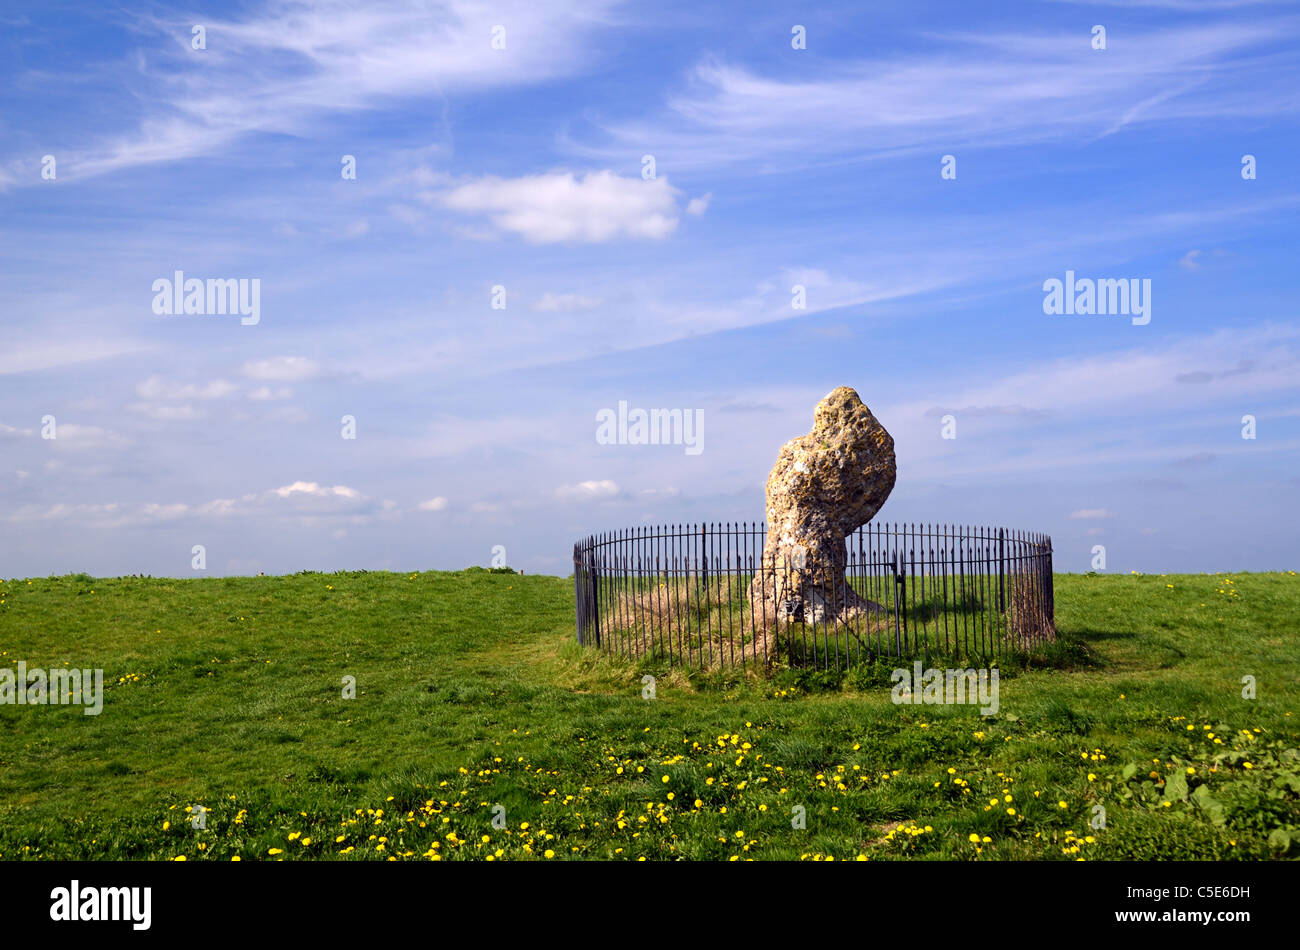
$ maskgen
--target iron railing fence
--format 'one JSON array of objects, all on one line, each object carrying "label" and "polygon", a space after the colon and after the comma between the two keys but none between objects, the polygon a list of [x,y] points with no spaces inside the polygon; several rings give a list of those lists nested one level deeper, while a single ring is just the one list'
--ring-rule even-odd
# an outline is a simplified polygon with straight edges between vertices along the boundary
[{"label": "iron railing fence", "polygon": [[764,523],[721,523],[634,528],[586,537],[573,546],[578,642],[633,659],[649,658],[702,669],[786,660],[790,665],[840,669],[874,656],[933,657],[986,661],[1055,639],[1051,538],[1046,535],[1002,528],[868,523],[845,538],[847,561],[842,578],[835,571],[830,583],[847,585],[853,592],[832,593],[829,604],[873,602],[865,608],[819,611],[809,618],[771,601],[767,587],[792,566],[763,556],[766,529]]}]

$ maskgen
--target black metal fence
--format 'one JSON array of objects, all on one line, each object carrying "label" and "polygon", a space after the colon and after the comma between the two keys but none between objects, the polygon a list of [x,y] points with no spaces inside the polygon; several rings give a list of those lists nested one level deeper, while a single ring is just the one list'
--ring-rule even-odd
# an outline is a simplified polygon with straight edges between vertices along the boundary
[{"label": "black metal fence", "polygon": [[769,587],[792,566],[764,556],[765,524],[727,523],[634,528],[585,538],[573,547],[578,642],[630,658],[649,658],[701,669],[785,660],[791,665],[839,669],[875,656],[940,657],[984,661],[1055,639],[1051,537],[1001,528],[868,523],[845,540],[847,562],[841,578],[837,569],[830,583],[849,587],[829,603],[870,604],[864,609],[823,610],[806,617],[774,605]]}]

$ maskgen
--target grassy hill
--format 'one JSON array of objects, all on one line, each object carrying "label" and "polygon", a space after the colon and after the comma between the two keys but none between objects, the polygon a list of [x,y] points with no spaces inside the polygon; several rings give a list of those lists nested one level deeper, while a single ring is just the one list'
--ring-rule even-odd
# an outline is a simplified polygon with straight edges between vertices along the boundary
[{"label": "grassy hill", "polygon": [[[973,706],[893,705],[886,661],[838,675],[795,671],[687,675],[612,661],[574,644],[572,580],[473,570],[451,573],[348,573],[196,580],[75,576],[0,581],[0,667],[103,667],[106,692],[101,716],[66,706],[0,706],[0,857],[119,859],[661,859],[1108,858],[1259,859],[1300,854],[1299,579],[1295,574],[1057,576],[1057,618],[1063,644],[1039,662],[1002,671],[999,712],[983,718]],[[208,809],[205,830],[193,828],[186,810],[197,803]],[[656,674],[656,699],[642,699],[643,674]],[[1241,696],[1246,675],[1256,677],[1257,699]],[[342,698],[344,676],[356,677],[356,698]]]}]

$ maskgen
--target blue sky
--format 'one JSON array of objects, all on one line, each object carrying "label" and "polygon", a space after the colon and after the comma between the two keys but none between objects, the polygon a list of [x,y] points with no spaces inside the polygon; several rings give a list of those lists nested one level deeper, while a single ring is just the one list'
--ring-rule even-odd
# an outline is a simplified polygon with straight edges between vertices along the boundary
[{"label": "blue sky", "polygon": [[[997,524],[1051,533],[1060,570],[1088,570],[1094,545],[1105,545],[1109,572],[1258,570],[1296,567],[1300,351],[1297,295],[1300,9],[1289,3],[1220,2],[955,4],[432,3],[6,4],[0,35],[0,575],[61,573],[191,575],[192,546],[205,546],[209,574],[485,566],[499,544],[517,569],[567,575],[575,537],[634,524],[760,519],[765,479],[782,442],[809,430],[813,405],[834,386],[852,385],[896,438],[898,482],[879,519]],[[1043,282],[1070,272],[1090,278],[1151,280],[1151,322],[1141,327],[1122,315],[1045,315]],[[154,314],[152,283],[180,269],[187,277],[259,280],[261,317]],[[596,413],[619,404],[702,412],[704,446],[598,444]],[[942,416],[956,417],[956,439],[941,438]],[[341,177],[343,155],[356,157],[356,180]],[[356,439],[341,438],[342,416],[356,418]],[[1254,155],[1258,177],[1242,178],[1242,156]],[[793,26],[805,27],[806,49],[791,48]],[[956,158],[956,178],[941,177],[943,155]],[[1241,438],[1246,414],[1256,417],[1256,439]]]}]

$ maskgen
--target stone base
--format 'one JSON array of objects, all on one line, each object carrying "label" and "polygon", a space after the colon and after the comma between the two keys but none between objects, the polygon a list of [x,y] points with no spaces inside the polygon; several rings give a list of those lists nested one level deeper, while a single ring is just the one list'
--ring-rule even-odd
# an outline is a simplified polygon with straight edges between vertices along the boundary
[{"label": "stone base", "polygon": [[748,595],[755,616],[768,619],[815,624],[833,623],[846,623],[858,617],[872,617],[886,613],[883,606],[860,595],[846,584],[835,585],[831,591],[822,586],[783,584],[771,575],[753,580]]}]

